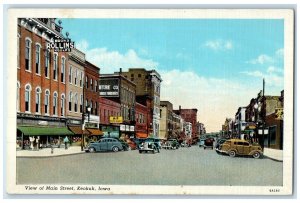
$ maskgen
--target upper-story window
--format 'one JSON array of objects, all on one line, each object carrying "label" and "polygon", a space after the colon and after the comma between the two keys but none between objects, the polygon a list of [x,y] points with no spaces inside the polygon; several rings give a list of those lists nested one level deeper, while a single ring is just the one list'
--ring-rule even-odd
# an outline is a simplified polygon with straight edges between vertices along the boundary
[{"label": "upper-story window", "polygon": [[26,39],[25,42],[25,70],[31,71],[31,41],[30,39]]},{"label": "upper-story window", "polygon": [[41,90],[38,86],[36,89],[36,98],[35,107],[35,111],[36,113],[40,113],[41,99]]},{"label": "upper-story window", "polygon": [[53,115],[57,115],[57,100],[58,96],[56,92],[54,92],[53,99]]},{"label": "upper-story window", "polygon": [[89,83],[87,75],[85,78],[86,86],[87,89],[89,87]]},{"label": "upper-story window", "polygon": [[70,64],[69,71],[69,83],[72,84],[72,70],[73,72],[72,67]]},{"label": "upper-story window", "polygon": [[92,91],[93,89],[93,79],[91,77],[90,81],[90,85]]},{"label": "upper-story window", "polygon": [[72,102],[73,96],[72,95],[72,91],[70,91],[69,96],[69,111],[72,111]]},{"label": "upper-story window", "polygon": [[25,87],[25,112],[30,112],[30,108],[31,96],[31,87],[28,83]]},{"label": "upper-story window", "polygon": [[56,54],[54,54],[54,58],[53,73],[53,79],[56,80],[57,80],[58,65],[58,55]]},{"label": "upper-story window", "polygon": [[95,81],[95,92],[99,91],[98,90],[98,83],[96,79]]},{"label": "upper-story window", "polygon": [[36,52],[35,57],[35,64],[36,64],[35,66],[36,70],[36,74],[39,74],[40,76],[40,50],[41,46],[38,44],[36,44],[35,49],[36,47],[35,54]]},{"label": "upper-story window", "polygon": [[18,32],[17,41],[17,67],[20,68],[20,35]]},{"label": "upper-story window", "polygon": [[83,111],[83,95],[80,95],[80,113],[84,112]]},{"label": "upper-story window", "polygon": [[19,113],[20,109],[20,83],[18,80],[17,85],[17,110]]},{"label": "upper-story window", "polygon": [[78,75],[78,70],[76,68],[75,73],[75,79],[74,84],[77,85]]},{"label": "upper-story window", "polygon": [[84,86],[83,85],[83,72],[81,70],[80,75],[80,87]]},{"label": "upper-story window", "polygon": [[77,92],[74,97],[74,112],[78,112],[78,99]]},{"label": "upper-story window", "polygon": [[50,60],[50,52],[51,51],[47,50],[45,52],[45,77],[49,78],[49,74]]},{"label": "upper-story window", "polygon": [[61,62],[61,82],[64,83],[65,81],[65,57],[62,57]]},{"label": "upper-story window", "polygon": [[63,93],[61,96],[61,116],[64,116],[65,112],[64,114],[65,110],[65,96]]},{"label": "upper-story window", "polygon": [[49,107],[50,95],[50,91],[48,90],[45,91],[45,95],[44,108],[45,114],[49,114]]}]

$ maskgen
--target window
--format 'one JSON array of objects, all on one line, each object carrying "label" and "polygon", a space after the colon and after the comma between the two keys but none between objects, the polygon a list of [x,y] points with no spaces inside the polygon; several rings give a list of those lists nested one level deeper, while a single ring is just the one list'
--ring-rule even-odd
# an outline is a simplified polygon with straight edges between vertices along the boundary
[{"label": "window", "polygon": [[89,83],[88,82],[88,77],[86,75],[85,80],[86,84],[86,88],[88,88]]},{"label": "window", "polygon": [[18,80],[17,85],[17,104],[16,102],[17,108],[18,113],[20,110],[20,84]]},{"label": "window", "polygon": [[45,114],[49,114],[49,101],[50,97],[49,99],[50,95],[50,94],[49,90],[47,90],[45,91],[45,95],[44,108]]},{"label": "window", "polygon": [[50,60],[50,52],[51,51],[47,50],[45,52],[45,77],[49,78],[49,74]]},{"label": "window", "polygon": [[98,104],[99,103],[95,102],[95,115],[98,115]]},{"label": "window", "polygon": [[83,83],[82,85],[83,81],[83,72],[80,72],[80,87],[82,87]]},{"label": "window", "polygon": [[94,111],[93,106],[93,101],[90,102],[90,106],[91,110],[90,113],[93,114],[93,109]]},{"label": "window", "polygon": [[35,111],[36,113],[40,113],[40,108],[41,94],[41,90],[38,86],[36,89],[36,97],[35,102],[36,100],[35,105]]},{"label": "window", "polygon": [[138,77],[141,78],[141,74],[138,74]]},{"label": "window", "polygon": [[61,82],[64,83],[65,81],[65,59],[66,58],[62,57],[61,62]]},{"label": "window", "polygon": [[93,79],[91,77],[90,81],[90,85],[92,91],[93,89]]},{"label": "window", "polygon": [[80,113],[84,112],[83,111],[83,95],[80,95]]},{"label": "window", "polygon": [[72,66],[70,64],[69,71],[69,83],[72,84]]},{"label": "window", "polygon": [[38,44],[36,44],[36,48],[35,61],[36,67],[35,65],[36,69],[36,74],[40,74],[40,50],[41,46]]},{"label": "window", "polygon": [[57,98],[58,96],[56,92],[54,92],[53,101],[53,114],[56,115],[57,115]]},{"label": "window", "polygon": [[75,73],[75,80],[74,84],[77,85],[77,80],[78,74],[78,70],[76,68]]},{"label": "window", "polygon": [[75,97],[75,99],[74,104],[75,102],[74,108],[74,112],[78,112],[78,97],[76,92]]},{"label": "window", "polygon": [[72,91],[70,91],[69,96],[69,111],[72,111]]},{"label": "window", "polygon": [[26,39],[25,42],[25,70],[31,71],[31,67],[30,69],[31,65],[31,41],[30,39]]},{"label": "window", "polygon": [[98,83],[96,79],[95,81],[95,92],[99,91],[98,90]]},{"label": "window", "polygon": [[65,96],[63,93],[61,96],[61,116],[64,116],[65,108]]},{"label": "window", "polygon": [[57,80],[57,75],[58,69],[57,71],[58,60],[57,62],[58,58],[58,55],[56,54],[54,54],[54,58],[53,73],[53,79],[56,80]]},{"label": "window", "polygon": [[25,87],[25,112],[30,112],[30,97],[31,87],[28,83]]}]

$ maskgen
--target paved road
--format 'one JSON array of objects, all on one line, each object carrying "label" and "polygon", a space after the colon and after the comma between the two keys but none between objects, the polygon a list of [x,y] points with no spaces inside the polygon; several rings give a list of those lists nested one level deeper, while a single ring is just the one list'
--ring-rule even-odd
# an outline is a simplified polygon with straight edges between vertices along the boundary
[{"label": "paved road", "polygon": [[283,163],[274,161],[266,158],[258,159],[239,157],[232,158],[224,155],[218,155],[214,150],[199,148],[197,145],[190,148],[181,148],[177,150],[161,150],[161,153],[155,154],[139,154],[137,150],[132,151],[113,153],[90,153],[58,157],[38,158],[17,158],[17,184],[108,184],[112,185],[116,184],[121,185],[194,185],[255,186],[282,186]]}]

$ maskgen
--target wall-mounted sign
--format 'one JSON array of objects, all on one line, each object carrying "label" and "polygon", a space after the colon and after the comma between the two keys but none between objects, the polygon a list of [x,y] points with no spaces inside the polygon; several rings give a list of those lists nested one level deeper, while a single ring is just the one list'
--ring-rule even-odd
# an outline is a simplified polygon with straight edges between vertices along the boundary
[{"label": "wall-mounted sign", "polygon": [[119,79],[117,78],[108,79],[104,78],[100,78],[100,84],[99,86],[100,96],[107,97],[119,97]]},{"label": "wall-mounted sign", "polygon": [[69,39],[54,39],[54,41],[50,43],[47,43],[46,46],[47,49],[52,49],[56,52],[71,52],[71,49],[75,48],[75,43],[73,42]]},{"label": "wall-mounted sign", "polygon": [[125,125],[120,125],[120,131],[125,131]]},{"label": "wall-mounted sign", "polygon": [[110,123],[117,124],[123,123],[123,117],[119,116],[110,116],[109,119]]}]

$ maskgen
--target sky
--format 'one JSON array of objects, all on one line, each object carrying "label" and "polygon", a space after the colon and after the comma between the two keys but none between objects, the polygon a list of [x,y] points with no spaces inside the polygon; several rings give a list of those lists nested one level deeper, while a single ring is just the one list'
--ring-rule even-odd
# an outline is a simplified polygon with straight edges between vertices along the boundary
[{"label": "sky", "polygon": [[256,97],[258,93],[263,87],[263,78],[266,78],[265,95],[280,96],[280,91],[284,89],[284,63],[283,59],[284,47],[284,22],[280,19],[77,19],[71,18],[69,19],[61,19],[64,33],[68,32],[71,40],[75,42],[75,46],[86,54],[86,59],[100,67],[100,73],[112,73],[117,71],[121,68],[125,71],[129,68],[144,68],[148,70],[156,69],[162,77],[160,101],[170,101],[177,110],[180,104],[182,108],[198,108],[198,121],[204,123],[207,132],[219,132],[226,118],[234,118],[238,108],[249,104],[251,99]]}]

